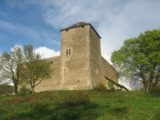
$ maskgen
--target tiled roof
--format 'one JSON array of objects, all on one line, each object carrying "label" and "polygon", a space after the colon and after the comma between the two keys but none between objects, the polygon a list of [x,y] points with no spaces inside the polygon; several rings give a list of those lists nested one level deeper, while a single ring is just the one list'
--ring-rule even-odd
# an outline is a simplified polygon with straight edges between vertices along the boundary
[{"label": "tiled roof", "polygon": [[90,23],[82,22],[78,22],[80,23],[77,23],[68,27],[61,29],[61,31],[63,31],[75,28],[80,27],[87,26],[85,25],[90,25],[90,26],[95,32],[98,36],[100,39],[101,37],[100,36],[95,29]]}]

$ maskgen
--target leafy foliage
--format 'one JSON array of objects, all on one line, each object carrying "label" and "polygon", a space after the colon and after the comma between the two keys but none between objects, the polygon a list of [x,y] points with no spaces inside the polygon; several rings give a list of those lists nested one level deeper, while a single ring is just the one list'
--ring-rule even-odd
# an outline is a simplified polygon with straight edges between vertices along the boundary
[{"label": "leafy foliage", "polygon": [[160,83],[160,31],[158,28],[157,30],[147,31],[142,34],[136,38],[133,38],[125,41],[123,46],[118,50],[112,53],[112,61],[115,67],[118,71],[121,76],[127,76],[127,75],[133,78],[134,81],[142,81],[144,89],[146,90],[150,90],[150,89],[159,85]]},{"label": "leafy foliage", "polygon": [[20,84],[27,83],[31,88],[32,92],[34,92],[34,88],[42,82],[45,78],[49,77],[50,71],[51,71],[49,62],[42,60],[40,55],[34,52],[32,45],[27,45],[23,47],[17,47],[13,49],[11,53],[4,52],[0,60],[0,67],[1,79],[7,79],[11,80],[14,85],[14,91],[16,95],[18,92],[18,87]]},{"label": "leafy foliage", "polygon": [[27,88],[24,86],[22,86],[19,91],[18,94],[18,95],[23,96],[25,96],[31,94],[31,90]]},{"label": "leafy foliage", "polygon": [[50,63],[48,61],[42,60],[39,54],[34,53],[33,48],[30,44],[29,46],[25,46],[24,49],[24,54],[26,61],[23,66],[23,72],[22,70],[21,75],[22,79],[23,77],[24,83],[30,84],[29,85],[32,91],[33,94],[34,92],[34,88],[38,85],[45,79],[49,77],[51,71],[50,67]]},{"label": "leafy foliage", "polygon": [[150,95],[156,96],[160,96],[160,87],[154,87],[156,88],[152,88],[150,92],[152,94]]}]

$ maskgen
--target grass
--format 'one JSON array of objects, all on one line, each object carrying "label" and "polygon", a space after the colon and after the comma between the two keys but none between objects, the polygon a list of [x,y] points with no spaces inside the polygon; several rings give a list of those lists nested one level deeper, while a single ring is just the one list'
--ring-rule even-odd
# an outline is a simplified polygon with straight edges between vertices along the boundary
[{"label": "grass", "polygon": [[145,92],[140,91],[128,92],[117,91],[117,92],[109,91],[103,92],[92,90],[94,91],[63,91],[49,92],[45,92],[39,93],[35,95],[21,96],[0,96],[0,120],[160,120],[160,96],[155,96]]}]

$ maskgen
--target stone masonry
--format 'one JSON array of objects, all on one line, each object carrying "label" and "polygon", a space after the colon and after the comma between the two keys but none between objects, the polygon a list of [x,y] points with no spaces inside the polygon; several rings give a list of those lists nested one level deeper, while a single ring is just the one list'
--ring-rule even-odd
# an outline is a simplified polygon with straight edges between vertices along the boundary
[{"label": "stone masonry", "polygon": [[60,56],[55,57],[47,59],[50,62],[52,69],[51,77],[49,79],[45,80],[38,86],[34,89],[38,92],[40,91],[61,90],[83,90],[92,89],[96,87],[100,84],[104,84],[107,88],[108,84],[108,81],[104,79],[104,75],[111,79],[117,81],[117,73],[115,70],[101,55],[100,41],[101,37],[100,36],[96,31],[93,26],[89,23],[80,22],[71,26],[61,30],[61,51]]}]

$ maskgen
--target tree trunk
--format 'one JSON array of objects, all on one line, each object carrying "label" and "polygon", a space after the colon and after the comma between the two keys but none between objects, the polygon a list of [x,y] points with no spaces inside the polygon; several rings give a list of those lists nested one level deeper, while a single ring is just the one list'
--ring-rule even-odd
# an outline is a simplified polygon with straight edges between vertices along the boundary
[{"label": "tree trunk", "polygon": [[144,76],[143,73],[140,73],[140,76],[142,80],[144,90],[145,90],[146,92],[148,87],[146,86],[148,86],[147,81]]},{"label": "tree trunk", "polygon": [[14,84],[14,92],[16,96],[18,93],[18,88],[17,84]]},{"label": "tree trunk", "polygon": [[153,84],[153,87],[157,87],[159,85],[160,79],[160,72],[157,76],[156,74],[155,81]]},{"label": "tree trunk", "polygon": [[16,96],[18,93],[18,83],[16,79],[12,78],[13,79],[14,87],[14,92]]},{"label": "tree trunk", "polygon": [[34,90],[34,86],[32,86],[31,89],[32,94],[36,93],[35,92]]},{"label": "tree trunk", "polygon": [[149,77],[148,82],[148,84],[149,82],[148,87],[149,92],[153,87],[154,74],[154,72],[151,72]]}]

